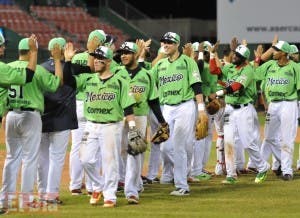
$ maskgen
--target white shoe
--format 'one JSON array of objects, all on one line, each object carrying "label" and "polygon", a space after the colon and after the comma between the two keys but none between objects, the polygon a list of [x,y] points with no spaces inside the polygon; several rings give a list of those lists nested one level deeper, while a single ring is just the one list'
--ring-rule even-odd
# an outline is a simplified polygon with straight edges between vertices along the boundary
[{"label": "white shoe", "polygon": [[190,195],[190,192],[184,189],[178,188],[177,189],[171,192],[170,195],[177,196],[186,196]]}]

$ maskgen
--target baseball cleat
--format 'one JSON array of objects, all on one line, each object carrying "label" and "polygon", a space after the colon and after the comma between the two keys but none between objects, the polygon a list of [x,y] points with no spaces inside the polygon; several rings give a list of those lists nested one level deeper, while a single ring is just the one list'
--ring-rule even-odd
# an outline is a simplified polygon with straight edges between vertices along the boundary
[{"label": "baseball cleat", "polygon": [[228,185],[226,184],[231,185],[232,185],[237,183],[237,179],[233,177],[226,177],[226,180],[224,180],[223,179],[222,184]]},{"label": "baseball cleat", "polygon": [[282,177],[283,180],[287,181],[291,181],[293,178],[294,177],[290,174],[284,174]]},{"label": "baseball cleat", "polygon": [[127,198],[128,204],[138,204],[139,203],[139,199],[135,196],[130,196]]},{"label": "baseball cleat", "polygon": [[106,208],[112,208],[116,206],[116,203],[113,201],[108,200],[104,201],[103,207]]},{"label": "baseball cleat", "polygon": [[171,192],[170,195],[177,196],[186,196],[190,195],[190,192],[186,190],[181,188],[177,188],[177,189]]},{"label": "baseball cleat", "polygon": [[75,189],[71,190],[71,195],[73,196],[82,195],[83,194],[81,190],[82,189]]},{"label": "baseball cleat", "polygon": [[101,192],[93,192],[91,197],[90,200],[90,204],[93,205],[97,205],[99,202],[101,198],[102,194]]},{"label": "baseball cleat", "polygon": [[264,180],[265,182],[265,180],[267,176],[267,171],[259,173],[258,173],[255,179],[255,183],[262,183]]}]

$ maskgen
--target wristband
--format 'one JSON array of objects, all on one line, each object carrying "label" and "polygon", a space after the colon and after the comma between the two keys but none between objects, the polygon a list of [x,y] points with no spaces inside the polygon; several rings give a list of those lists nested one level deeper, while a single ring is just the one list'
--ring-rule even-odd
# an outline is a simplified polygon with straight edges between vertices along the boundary
[{"label": "wristband", "polygon": [[198,56],[198,60],[203,60],[204,59],[203,54],[203,52],[199,52]]},{"label": "wristband", "polygon": [[199,103],[198,106],[198,111],[204,111],[205,110],[205,106],[204,103]]},{"label": "wristband", "polygon": [[224,90],[220,90],[216,92],[216,95],[219,97],[224,95]]},{"label": "wristband", "polygon": [[134,120],[132,120],[128,122],[129,128],[135,127],[136,125]]},{"label": "wristband", "polygon": [[138,62],[144,62],[146,60],[143,58],[138,58]]},{"label": "wristband", "polygon": [[259,64],[261,60],[261,58],[260,57],[256,57],[254,61],[255,63]]}]

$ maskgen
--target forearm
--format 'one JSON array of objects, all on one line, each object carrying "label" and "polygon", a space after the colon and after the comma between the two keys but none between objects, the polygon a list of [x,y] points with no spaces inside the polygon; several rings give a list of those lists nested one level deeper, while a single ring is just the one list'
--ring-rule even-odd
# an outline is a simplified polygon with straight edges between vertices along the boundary
[{"label": "forearm", "polygon": [[37,70],[36,69],[37,61],[37,51],[30,51],[29,54],[29,61],[27,67],[29,69],[33,71]]},{"label": "forearm", "polygon": [[166,122],[162,114],[162,112],[160,108],[159,100],[157,97],[156,99],[149,101],[148,102],[149,105],[155,116],[159,122],[160,123],[164,123]]},{"label": "forearm", "polygon": [[63,84],[63,74],[62,65],[60,59],[56,59],[54,60],[55,66],[55,75],[59,77],[60,79],[60,86],[64,85]]}]

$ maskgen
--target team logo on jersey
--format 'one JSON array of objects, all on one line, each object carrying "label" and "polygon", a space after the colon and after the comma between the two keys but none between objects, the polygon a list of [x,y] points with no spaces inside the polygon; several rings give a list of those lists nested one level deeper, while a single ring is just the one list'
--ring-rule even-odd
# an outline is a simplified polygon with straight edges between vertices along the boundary
[{"label": "team logo on jersey", "polygon": [[176,70],[186,70],[187,69],[186,65],[181,65],[183,66],[178,66],[177,65]]},{"label": "team logo on jersey", "polygon": [[101,93],[87,92],[86,95],[86,102],[101,101],[111,101],[115,99],[116,98],[116,94],[114,93],[106,93],[108,92]]},{"label": "team logo on jersey", "polygon": [[133,86],[131,89],[132,93],[141,93],[145,92],[145,87],[143,86]]},{"label": "team logo on jersey", "polygon": [[172,96],[180,95],[180,93],[182,89],[178,89],[180,90],[170,90],[163,92],[163,97]]},{"label": "team logo on jersey", "polygon": [[148,84],[149,83],[147,79],[145,78],[141,78],[137,79],[137,81],[144,84]]},{"label": "team logo on jersey", "polygon": [[91,114],[112,114],[112,112],[113,108],[94,108],[88,107],[87,110],[88,113]]},{"label": "team logo on jersey", "polygon": [[113,89],[118,90],[120,87],[115,83],[111,84],[108,84],[107,87]]},{"label": "team logo on jersey", "polygon": [[284,97],[282,98],[286,97],[286,95],[287,93],[276,91],[269,91],[268,94],[270,96],[282,97],[280,98]]},{"label": "team logo on jersey", "polygon": [[289,80],[285,78],[280,78],[276,79],[272,78],[268,78],[267,83],[267,85],[271,85],[269,86],[276,85],[285,85],[289,84]]},{"label": "team logo on jersey", "polygon": [[183,79],[183,75],[181,74],[174,74],[171,76],[163,76],[159,77],[160,85],[160,86],[164,85],[168,83],[175,82]]},{"label": "team logo on jersey", "polygon": [[293,77],[293,73],[289,71],[288,71],[284,73],[285,75]]}]

